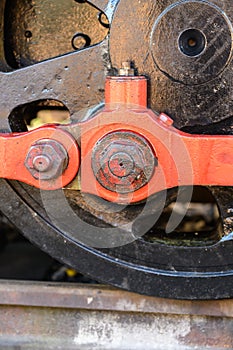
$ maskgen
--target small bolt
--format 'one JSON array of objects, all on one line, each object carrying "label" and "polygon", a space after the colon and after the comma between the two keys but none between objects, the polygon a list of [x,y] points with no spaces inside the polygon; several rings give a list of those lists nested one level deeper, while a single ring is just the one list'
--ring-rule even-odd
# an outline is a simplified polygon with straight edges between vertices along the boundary
[{"label": "small bolt", "polygon": [[68,162],[68,156],[66,151],[64,147],[58,141],[52,140],[43,139],[39,140],[31,146],[28,152],[27,156],[25,160],[25,166],[34,178],[42,180],[51,180],[59,177],[64,171],[67,166]]},{"label": "small bolt", "polygon": [[173,119],[172,119],[164,113],[161,113],[159,116],[159,120],[168,126],[169,126],[173,125],[173,121],[174,123]]},{"label": "small bolt", "polygon": [[132,64],[130,60],[122,62],[122,65],[118,72],[119,76],[135,76],[135,70],[136,69],[132,68]]}]

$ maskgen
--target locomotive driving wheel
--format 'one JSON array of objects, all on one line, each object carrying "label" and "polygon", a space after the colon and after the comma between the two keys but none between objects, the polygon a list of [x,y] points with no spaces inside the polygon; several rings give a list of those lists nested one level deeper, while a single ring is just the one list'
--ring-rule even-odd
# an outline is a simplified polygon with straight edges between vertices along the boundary
[{"label": "locomotive driving wheel", "polygon": [[[103,110],[106,74],[117,78],[123,62],[132,62],[132,66],[123,63],[123,75],[139,74],[148,78],[148,105],[154,113],[166,113],[173,120],[175,129],[191,134],[216,135],[228,136],[232,134],[232,68],[233,11],[230,0],[213,1],[189,0],[178,2],[174,0],[128,0],[56,1],[44,2],[40,0],[8,1],[1,1],[0,9],[2,17],[0,55],[0,122],[2,132],[25,132],[32,119],[44,108],[57,108],[70,113],[70,124],[67,129],[79,143],[81,135],[74,127],[78,123],[91,122],[97,114]],[[22,232],[28,239],[58,260],[97,280],[140,293],[162,297],[190,299],[215,299],[232,297],[233,273],[233,204],[232,173],[226,175],[231,186],[190,186],[182,186],[164,189],[145,198],[125,203],[82,191],[79,174],[66,188],[49,191],[39,189],[18,181],[0,180],[1,201],[0,209]],[[148,159],[154,158],[156,167],[156,154],[144,135],[136,135],[125,130],[111,130],[110,136],[101,138],[102,146],[109,154],[113,177],[127,177],[133,166],[130,151],[125,153],[136,142],[135,158],[144,149]],[[212,214],[208,229],[178,230],[190,201],[194,206],[197,201],[202,209],[208,207]],[[124,171],[124,175],[119,175],[115,156],[112,152],[112,143],[116,146],[122,159],[118,164]],[[184,166],[180,171],[188,174],[190,170],[188,162]],[[102,156],[96,143],[95,159]],[[151,160],[146,170],[149,178],[153,176],[150,169]],[[125,182],[120,182],[121,193],[125,194]],[[85,178],[85,164],[81,164],[81,175]],[[103,190],[112,191],[110,180]],[[134,192],[145,185],[141,183],[135,185]],[[121,138],[120,147],[118,137],[118,132]],[[95,176],[100,177],[97,169]]]}]

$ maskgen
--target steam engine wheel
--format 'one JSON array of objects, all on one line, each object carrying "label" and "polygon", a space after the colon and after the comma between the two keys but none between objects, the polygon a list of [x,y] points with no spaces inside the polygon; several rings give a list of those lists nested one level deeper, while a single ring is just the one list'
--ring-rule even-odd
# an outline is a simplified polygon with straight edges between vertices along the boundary
[{"label": "steam engine wheel", "polygon": [[[1,20],[0,43],[0,118],[1,132],[26,132],[34,118],[43,110],[59,110],[70,115],[70,128],[77,123],[91,122],[98,112],[103,110],[106,75],[117,77],[123,62],[132,62],[127,74],[135,67],[137,73],[148,78],[148,107],[155,113],[166,113],[173,121],[176,129],[191,134],[231,136],[232,132],[232,71],[233,67],[232,58],[233,15],[231,0],[210,1],[190,0],[179,2],[172,0],[146,0],[136,1],[100,0],[84,1],[64,0],[54,1],[3,0],[0,5]],[[129,203],[113,201],[81,190],[79,176],[64,188],[51,191],[42,190],[18,181],[0,179],[0,209],[22,232],[28,239],[58,260],[97,280],[132,291],[154,296],[185,299],[209,299],[228,298],[233,296],[233,243],[232,239],[233,207],[232,172],[227,177],[231,186],[179,186],[159,191],[142,200]],[[192,223],[191,228],[184,224],[193,208],[206,220],[203,228]],[[79,143],[80,135],[76,131],[72,134]],[[123,144],[127,149],[129,134]],[[122,158],[129,165],[130,157]]]}]

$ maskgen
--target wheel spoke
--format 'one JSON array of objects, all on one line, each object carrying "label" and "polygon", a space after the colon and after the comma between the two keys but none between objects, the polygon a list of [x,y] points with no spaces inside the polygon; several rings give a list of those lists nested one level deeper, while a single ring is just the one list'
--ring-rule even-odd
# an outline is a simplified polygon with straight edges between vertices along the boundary
[{"label": "wheel spoke", "polygon": [[8,117],[10,112],[17,106],[25,104],[34,101],[45,99],[53,99],[58,100],[64,103],[72,114],[83,108],[88,108],[99,103],[103,100],[104,82],[106,67],[108,63],[106,59],[107,38],[101,44],[70,54],[36,64],[32,66],[9,73],[0,73],[0,91],[2,92],[0,104],[0,117],[2,121]]}]

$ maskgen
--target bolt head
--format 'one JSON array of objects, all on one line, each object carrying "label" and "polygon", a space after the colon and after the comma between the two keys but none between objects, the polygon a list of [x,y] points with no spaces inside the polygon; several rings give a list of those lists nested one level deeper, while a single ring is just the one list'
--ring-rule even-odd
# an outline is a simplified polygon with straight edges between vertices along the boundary
[{"label": "bolt head", "polygon": [[131,61],[126,61],[122,62],[122,64],[120,70],[119,68],[118,75],[121,76],[135,76],[135,70],[136,69],[132,68],[132,64]]},{"label": "bolt head", "polygon": [[94,148],[92,158],[92,168],[98,182],[105,188],[114,192],[125,193],[133,192],[146,185],[152,176],[155,168],[155,155],[150,145],[145,138],[129,131],[114,132],[107,135],[97,142]]},{"label": "bolt head", "polygon": [[168,126],[169,126],[173,125],[173,121],[169,116],[164,113],[161,113],[159,116],[159,120]]},{"label": "bolt head", "polygon": [[34,178],[42,180],[51,180],[57,178],[62,175],[63,172],[67,166],[68,162],[68,158],[67,153],[64,147],[58,142],[54,140],[50,140],[44,139],[45,140],[40,140],[33,144],[30,148],[26,157],[25,162],[25,166]]}]

